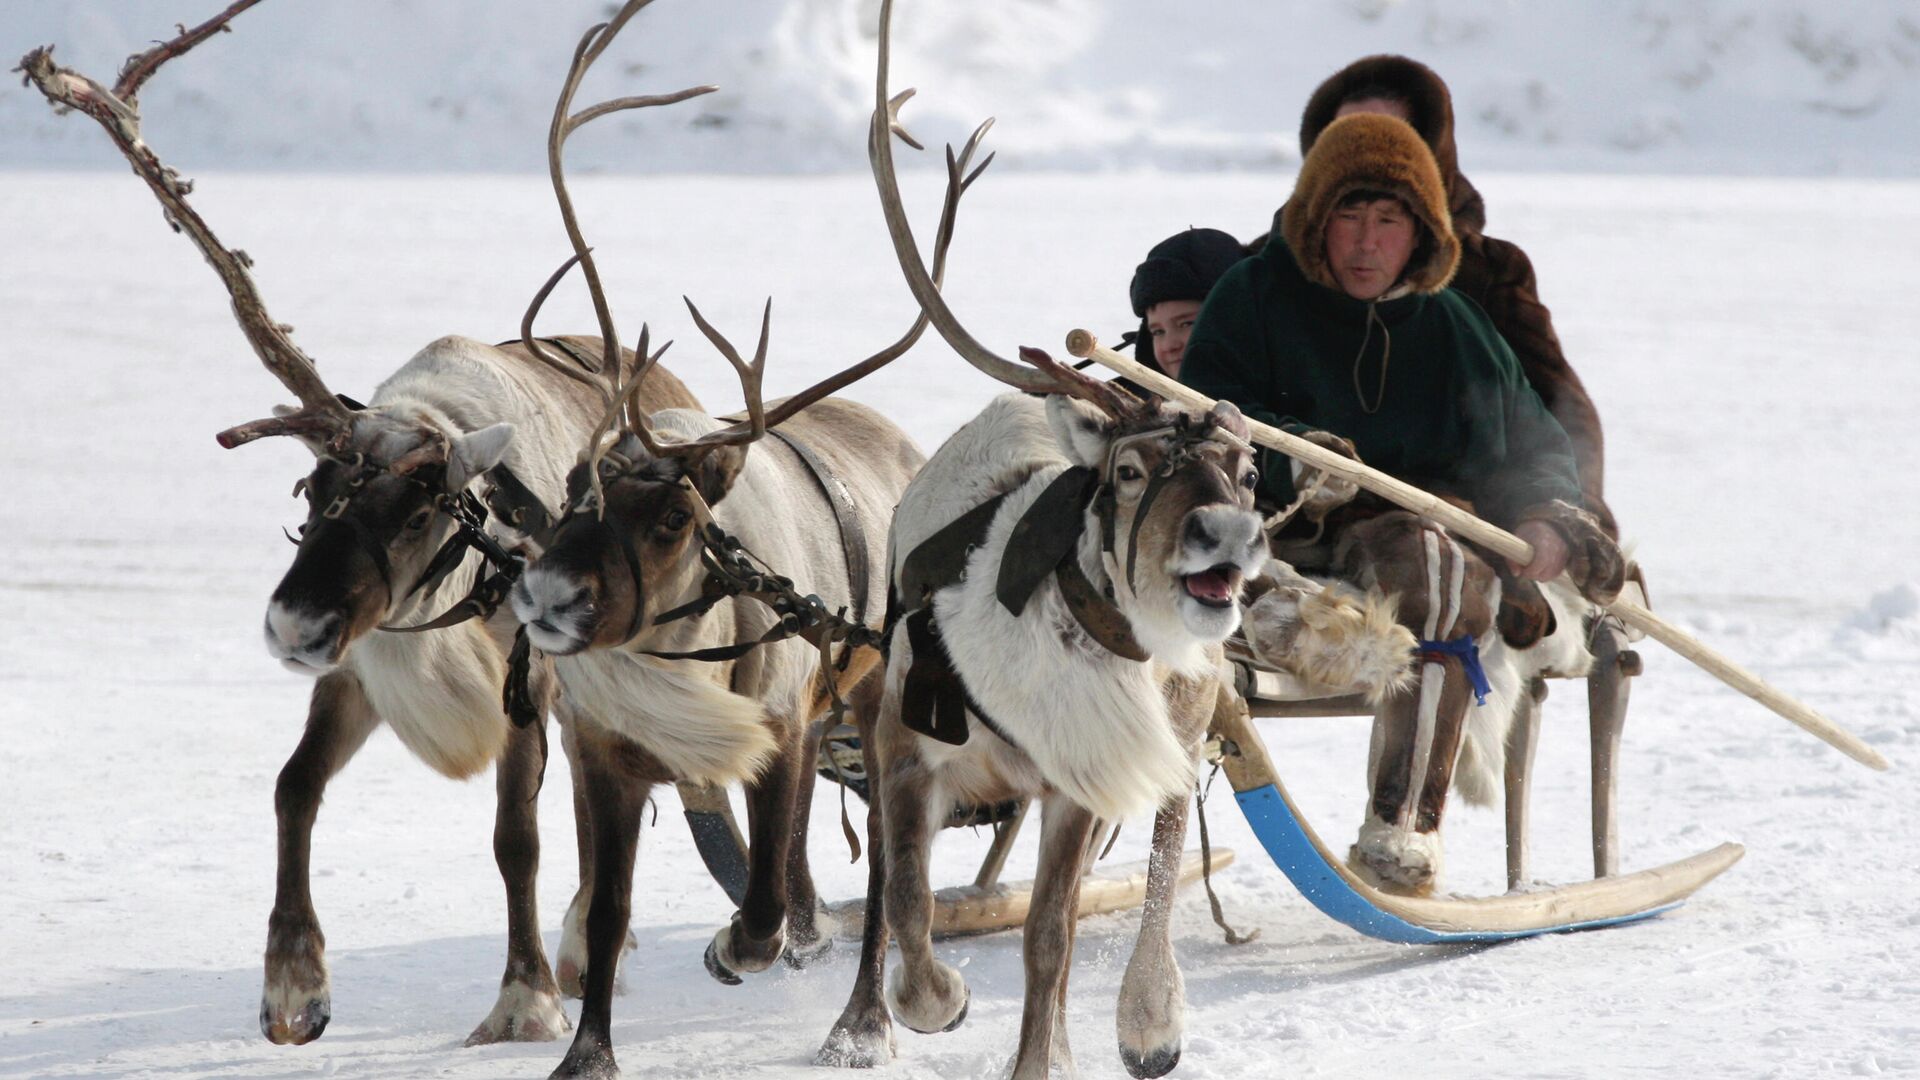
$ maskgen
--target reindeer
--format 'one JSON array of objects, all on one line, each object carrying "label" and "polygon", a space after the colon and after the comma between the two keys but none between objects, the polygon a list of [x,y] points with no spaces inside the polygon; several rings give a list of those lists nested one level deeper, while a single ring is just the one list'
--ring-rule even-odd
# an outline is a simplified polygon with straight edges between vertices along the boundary
[{"label": "reindeer", "polygon": [[[827,396],[906,352],[929,324],[923,312],[899,341],[792,397],[769,403],[762,396],[772,303],[762,315],[758,346],[749,362],[686,301],[695,324],[735,370],[746,402],[745,417],[718,420],[694,409],[624,409],[618,431],[592,431],[567,482],[566,512],[548,545],[510,592],[528,650],[548,658],[558,685],[557,712],[575,745],[593,847],[585,925],[584,1004],[575,1038],[555,1076],[615,1076],[610,1026],[614,968],[629,924],[640,812],[655,783],[746,784],[749,812],[749,874],[741,907],[708,945],[703,962],[714,978],[731,985],[784,957],[799,967],[826,949],[804,847],[818,733],[814,721],[852,696],[863,731],[877,703],[877,601],[885,586],[883,538],[889,514],[925,458],[905,433],[868,407]],[[930,281],[937,290],[961,194],[977,175],[970,149],[949,163],[949,183]],[[557,121],[549,156],[575,256],[547,285],[549,290],[575,262],[591,272],[592,256],[573,221],[559,163],[565,137],[576,124]],[[612,21],[588,31],[575,55],[564,95],[646,0],[630,0]],[[651,357],[610,396],[624,402],[654,361]],[[607,304],[596,274],[586,278],[597,311]],[[608,106],[593,106],[575,115],[590,119]]]},{"label": "reindeer", "polygon": [[[1041,849],[1023,942],[1027,985],[1013,1077],[1021,1080],[1073,1069],[1063,1016],[1079,886],[1098,822],[1156,809],[1145,909],[1116,1009],[1121,1059],[1134,1077],[1164,1076],[1179,1060],[1184,1024],[1184,988],[1168,932],[1198,751],[1209,722],[1231,689],[1223,680],[1223,641],[1241,625],[1241,587],[1268,567],[1267,541],[1252,501],[1257,479],[1244,420],[1230,403],[1202,415],[1135,398],[1023,348],[1024,367],[996,356],[971,335],[945,303],[915,244],[895,177],[890,137],[919,146],[899,124],[898,110],[913,91],[888,97],[891,0],[880,11],[877,85],[869,152],[882,207],[904,276],[927,316],[957,353],[985,373],[1024,392],[999,397],[937,450],[901,498],[890,542],[891,591],[887,661],[867,766],[881,832],[870,853],[869,907],[858,976],[847,1006],[815,1059],[822,1064],[872,1068],[893,1056],[890,1015],[920,1033],[950,1030],[965,1020],[970,997],[960,972],[933,957],[928,856],[933,834],[953,806],[1037,798],[1043,806]],[[1349,598],[1314,596],[1317,622],[1287,621],[1288,645],[1323,653],[1320,625],[1358,632],[1340,670],[1399,669],[1379,658],[1405,646],[1388,619]],[[889,933],[898,939],[902,960],[888,980],[883,969]],[[970,154],[991,120],[966,145]]]},{"label": "reindeer", "polygon": [[[242,253],[225,247],[186,199],[192,185],[162,163],[140,136],[134,94],[160,65],[224,28],[247,2],[130,60],[114,90],[53,64],[48,49],[29,54],[22,68],[50,99],[98,119],[159,199],[174,227],[192,239],[227,285],[241,329],[263,362],[302,405],[219,434],[227,448],[270,436],[296,437],[316,455],[315,470],[296,485],[310,508],[294,560],[269,600],[264,629],[268,652],[291,670],[316,679],[304,734],[277,780],[278,872],[265,959],[260,1029],[273,1043],[307,1043],[321,1036],[332,1014],[324,941],[309,889],[310,837],[327,784],[383,722],[418,757],[442,775],[465,779],[498,762],[495,853],[508,898],[508,956],[498,1000],[468,1042],[553,1039],[569,1027],[539,935],[534,885],[539,855],[535,797],[545,762],[544,720],[513,728],[502,709],[501,692],[513,622],[493,615],[520,562],[507,550],[544,534],[578,448],[618,403],[591,370],[596,369],[655,407],[697,407],[697,401],[671,373],[622,349],[604,307],[599,338],[536,339],[527,312],[520,343],[495,346],[456,336],[434,341],[381,383],[365,408],[334,395],[284,327],[269,316]],[[551,674],[543,667],[530,673],[535,717],[543,713]],[[665,104],[712,89],[699,88],[653,99],[627,99],[619,107]]]}]

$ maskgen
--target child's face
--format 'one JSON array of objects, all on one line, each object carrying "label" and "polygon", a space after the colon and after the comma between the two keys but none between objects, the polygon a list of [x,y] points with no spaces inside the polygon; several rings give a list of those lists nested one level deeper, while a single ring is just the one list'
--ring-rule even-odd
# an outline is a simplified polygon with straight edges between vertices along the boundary
[{"label": "child's face", "polygon": [[1156,362],[1169,377],[1178,378],[1185,348],[1193,326],[1202,307],[1201,302],[1192,300],[1171,300],[1158,303],[1150,307],[1146,312],[1147,329],[1151,338]]}]

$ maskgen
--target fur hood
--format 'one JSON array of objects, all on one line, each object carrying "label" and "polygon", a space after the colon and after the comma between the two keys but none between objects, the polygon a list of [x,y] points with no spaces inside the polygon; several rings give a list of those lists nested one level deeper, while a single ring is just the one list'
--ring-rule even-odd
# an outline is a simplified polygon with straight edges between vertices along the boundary
[{"label": "fur hood", "polygon": [[1438,74],[1426,65],[1404,56],[1384,54],[1364,57],[1332,75],[1316,89],[1302,113],[1299,137],[1303,159],[1323,132],[1333,122],[1341,104],[1374,90],[1408,102],[1413,126],[1431,149],[1448,193],[1448,205],[1456,232],[1475,235],[1485,228],[1485,205],[1479,193],[1459,170],[1450,90]]},{"label": "fur hood", "polygon": [[1377,114],[1355,114],[1335,121],[1322,132],[1302,165],[1294,191],[1281,211],[1280,232],[1303,274],[1312,282],[1339,291],[1341,287],[1325,256],[1326,227],[1339,201],[1355,190],[1376,189],[1391,192],[1403,200],[1428,233],[1411,258],[1401,281],[1415,293],[1431,294],[1443,291],[1459,265],[1461,245],[1453,230],[1441,173],[1429,148],[1412,126],[1395,118]]}]

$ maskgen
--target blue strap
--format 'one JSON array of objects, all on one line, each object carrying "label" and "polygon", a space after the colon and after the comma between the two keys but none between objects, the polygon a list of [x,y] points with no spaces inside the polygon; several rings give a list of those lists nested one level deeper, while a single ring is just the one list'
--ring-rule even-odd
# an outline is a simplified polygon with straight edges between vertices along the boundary
[{"label": "blue strap", "polygon": [[1491,687],[1480,659],[1480,654],[1476,641],[1469,635],[1464,633],[1452,641],[1420,640],[1416,647],[1420,660],[1434,662],[1443,662],[1448,656],[1459,660],[1473,690],[1477,706],[1486,706]]}]

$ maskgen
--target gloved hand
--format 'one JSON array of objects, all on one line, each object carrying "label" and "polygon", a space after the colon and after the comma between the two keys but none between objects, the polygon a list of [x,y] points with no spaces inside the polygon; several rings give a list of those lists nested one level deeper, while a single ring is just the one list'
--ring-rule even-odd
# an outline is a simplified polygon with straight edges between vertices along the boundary
[{"label": "gloved hand", "polygon": [[[1334,510],[1350,502],[1358,495],[1360,489],[1356,481],[1332,474],[1293,458],[1293,479],[1296,492],[1309,493],[1299,512],[1312,521],[1319,522]],[[1350,440],[1323,430],[1305,432],[1301,437],[1315,445],[1357,462],[1359,461],[1355,446]]]},{"label": "gloved hand", "polygon": [[1625,581],[1626,561],[1616,542],[1606,534],[1595,517],[1587,511],[1560,500],[1552,500],[1525,511],[1516,527],[1517,532],[1535,523],[1549,527],[1566,542],[1566,573],[1587,599],[1596,604],[1605,605],[1618,597]]}]

